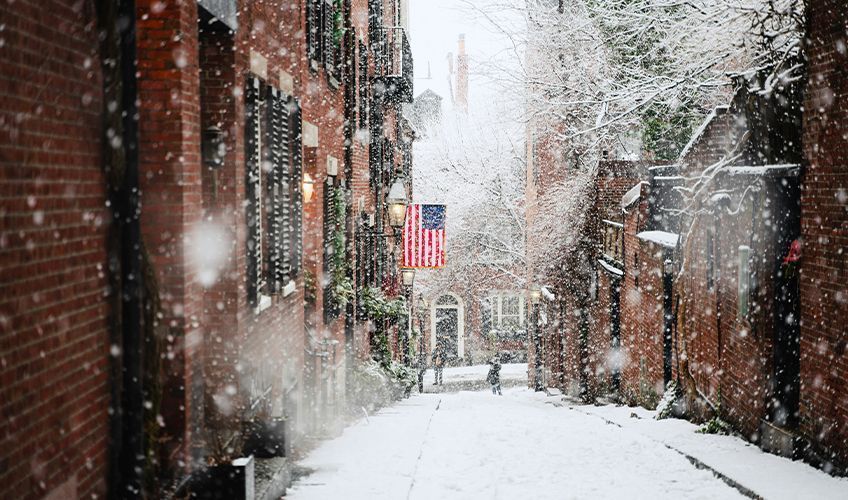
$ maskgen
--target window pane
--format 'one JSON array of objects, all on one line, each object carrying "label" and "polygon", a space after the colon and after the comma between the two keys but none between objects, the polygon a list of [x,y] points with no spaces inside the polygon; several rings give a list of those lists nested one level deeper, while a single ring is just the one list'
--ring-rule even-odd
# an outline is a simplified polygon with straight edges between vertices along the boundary
[{"label": "window pane", "polygon": [[515,296],[503,297],[503,314],[511,316],[518,316],[520,307],[519,298]]}]

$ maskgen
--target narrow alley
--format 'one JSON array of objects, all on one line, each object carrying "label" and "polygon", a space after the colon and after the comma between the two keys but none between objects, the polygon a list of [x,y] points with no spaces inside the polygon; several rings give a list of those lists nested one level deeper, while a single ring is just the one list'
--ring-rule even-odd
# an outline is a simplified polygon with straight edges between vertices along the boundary
[{"label": "narrow alley", "polygon": [[[499,398],[487,390],[417,394],[362,420],[346,429],[340,438],[324,443],[300,463],[307,473],[291,487],[286,499],[299,500],[336,498],[361,499],[557,498],[781,498],[839,498],[846,490],[846,481],[828,475],[805,464],[767,454],[735,437],[698,434],[697,426],[678,420],[655,421],[651,411],[626,407],[573,405],[524,387],[510,387]],[[474,366],[446,370],[446,388],[469,382]],[[715,451],[738,458],[729,462]]]},{"label": "narrow alley", "polygon": [[293,500],[725,498],[848,500],[848,45],[848,0],[0,0],[0,500]]}]

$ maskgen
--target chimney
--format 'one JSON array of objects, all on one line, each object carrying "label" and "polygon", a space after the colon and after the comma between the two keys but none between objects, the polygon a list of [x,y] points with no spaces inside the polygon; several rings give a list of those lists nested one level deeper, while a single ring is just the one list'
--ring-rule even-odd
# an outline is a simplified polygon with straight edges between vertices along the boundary
[{"label": "chimney", "polygon": [[465,35],[460,33],[458,42],[457,63],[456,90],[456,100],[455,104],[458,109],[464,112],[468,112],[468,58],[465,51]]}]

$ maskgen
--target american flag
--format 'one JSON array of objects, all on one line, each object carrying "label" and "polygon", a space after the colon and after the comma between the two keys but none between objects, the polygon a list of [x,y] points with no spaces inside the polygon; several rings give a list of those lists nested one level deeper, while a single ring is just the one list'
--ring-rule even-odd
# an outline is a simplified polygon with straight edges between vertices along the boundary
[{"label": "american flag", "polygon": [[445,222],[446,206],[440,205],[410,204],[407,209],[403,233],[403,253],[401,261],[401,267],[414,268],[439,268],[445,266],[445,247],[446,243]]}]

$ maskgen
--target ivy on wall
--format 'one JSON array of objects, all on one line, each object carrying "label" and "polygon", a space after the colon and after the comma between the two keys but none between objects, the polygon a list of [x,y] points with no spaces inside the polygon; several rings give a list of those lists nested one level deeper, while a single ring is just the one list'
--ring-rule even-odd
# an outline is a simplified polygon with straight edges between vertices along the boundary
[{"label": "ivy on wall", "polygon": [[394,299],[388,299],[379,288],[373,287],[368,287],[364,289],[362,297],[362,306],[368,317],[374,320],[393,319],[399,319],[407,316],[408,311],[405,297],[401,296]]},{"label": "ivy on wall", "polygon": [[345,307],[354,296],[353,283],[349,276],[349,265],[346,256],[346,237],[345,233],[346,205],[344,188],[333,188],[332,209],[334,213],[334,226],[332,234],[332,266],[331,289],[335,303],[340,308]]}]

